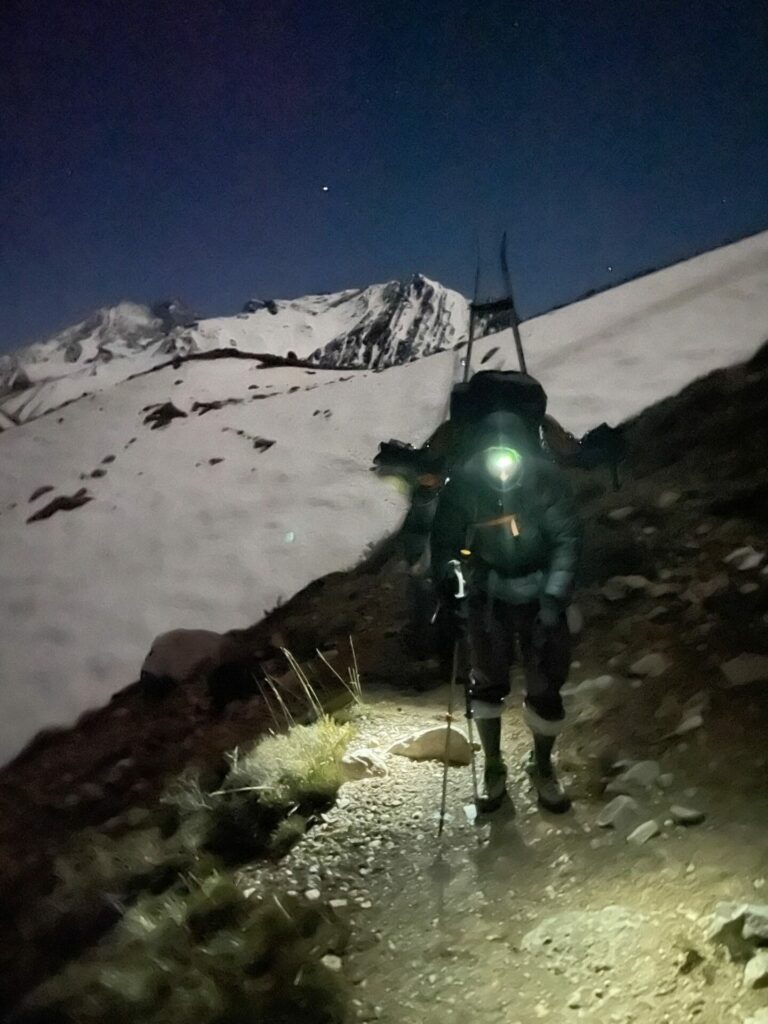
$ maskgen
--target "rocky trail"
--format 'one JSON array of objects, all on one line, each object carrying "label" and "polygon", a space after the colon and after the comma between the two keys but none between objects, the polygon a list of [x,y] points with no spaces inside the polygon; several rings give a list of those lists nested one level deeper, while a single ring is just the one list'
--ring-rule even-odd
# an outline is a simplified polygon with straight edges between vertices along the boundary
[{"label": "rocky trail", "polygon": [[[619,493],[596,474],[573,477],[588,534],[574,626],[574,662],[566,697],[570,722],[559,749],[559,767],[574,802],[573,812],[556,818],[537,809],[521,765],[529,745],[515,686],[503,738],[516,814],[507,807],[475,824],[464,813],[472,792],[468,767],[450,767],[447,829],[436,837],[443,766],[387,752],[414,730],[443,723],[449,693],[437,663],[413,661],[403,640],[407,618],[405,569],[387,545],[362,567],[317,582],[237,640],[267,659],[283,644],[302,658],[354,636],[364,693],[352,749],[367,750],[368,776],[343,785],[336,803],[285,857],[240,868],[240,885],[249,894],[292,893],[338,922],[350,939],[323,957],[324,966],[349,984],[358,1021],[561,1021],[764,1024],[768,1013],[768,713],[768,467],[768,361],[764,348],[750,363],[711,375],[627,425],[631,454]],[[153,801],[169,775],[193,764],[204,767],[260,731],[264,714],[262,700],[224,673],[214,695],[205,679],[152,699],[136,686],[70,729],[44,737],[0,775],[2,914],[11,928],[43,888],[51,859],[76,831]],[[41,970],[34,964],[23,978],[27,988]]]},{"label": "rocky trail", "polygon": [[[594,700],[575,695],[569,700],[574,713],[593,710],[564,748],[560,764],[575,800],[573,812],[558,818],[539,811],[520,764],[527,752],[527,734],[513,710],[506,718],[504,747],[513,768],[510,788],[515,803],[473,825],[463,809],[472,802],[469,768],[449,769],[448,824],[441,840],[436,835],[443,767],[434,762],[416,762],[385,752],[403,734],[444,720],[446,693],[443,689],[392,704],[390,692],[370,693],[359,723],[359,744],[383,757],[382,774],[345,784],[335,808],[280,865],[244,873],[244,885],[257,892],[283,889],[323,902],[351,924],[352,942],[343,957],[329,959],[353,985],[358,1020],[405,1021],[474,1020],[527,1024],[535,1020],[632,1022],[741,1021],[768,1004],[765,993],[743,984],[744,966],[708,939],[708,917],[719,902],[750,900],[760,905],[768,871],[768,795],[745,791],[739,800],[730,785],[722,785],[723,763],[702,761],[708,743],[682,744],[662,757],[664,784],[618,786],[635,792],[638,811],[609,829],[598,826],[610,796],[595,794],[598,780],[580,751],[601,745]],[[689,826],[675,823],[670,808],[679,802],[706,809],[704,822]],[[741,752],[746,775],[755,778],[766,764],[757,742],[749,754]],[[642,844],[627,838],[639,823],[655,819],[659,833]],[[646,758],[649,749],[639,744],[632,752]],[[768,907],[762,906],[762,922],[768,926]]]}]

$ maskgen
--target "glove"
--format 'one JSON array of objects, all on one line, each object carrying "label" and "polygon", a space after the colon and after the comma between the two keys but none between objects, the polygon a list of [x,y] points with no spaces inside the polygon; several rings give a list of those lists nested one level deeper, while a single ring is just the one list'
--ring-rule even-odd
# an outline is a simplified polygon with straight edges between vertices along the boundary
[{"label": "glove", "polygon": [[556,598],[550,595],[544,594],[540,599],[540,604],[539,611],[536,618],[536,624],[541,631],[548,632],[558,625],[565,610],[563,603]]},{"label": "glove", "polygon": [[447,608],[455,608],[459,602],[457,595],[458,583],[453,573],[449,571],[449,574],[442,578],[436,587],[439,598],[442,605]]}]

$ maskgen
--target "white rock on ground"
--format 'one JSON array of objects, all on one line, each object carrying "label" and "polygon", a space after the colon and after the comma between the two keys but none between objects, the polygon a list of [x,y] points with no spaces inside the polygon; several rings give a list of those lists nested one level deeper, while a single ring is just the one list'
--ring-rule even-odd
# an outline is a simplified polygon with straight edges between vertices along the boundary
[{"label": "white rock on ground", "polygon": [[762,1008],[744,1021],[744,1024],[768,1024],[768,1008]]},{"label": "white rock on ground", "polygon": [[768,942],[768,904],[747,904],[742,935],[747,940],[763,944]]},{"label": "white rock on ground", "polygon": [[675,735],[684,735],[697,729],[703,727],[703,718],[702,714],[698,712],[694,712],[685,716],[675,730]]},{"label": "white rock on ground", "polygon": [[616,678],[611,675],[606,674],[594,678],[586,679],[577,684],[569,684],[563,688],[562,693],[566,696],[571,695],[588,696],[596,692],[601,692],[610,689],[614,684]]},{"label": "white rock on ground", "polygon": [[443,762],[445,758],[447,741],[448,762],[457,765],[470,765],[472,755],[472,748],[466,735],[451,725],[450,736],[447,736],[447,725],[439,727],[428,727],[412,734],[396,742],[389,748],[389,752],[415,760],[437,760]]},{"label": "white rock on ground", "polygon": [[750,959],[745,968],[744,977],[744,986],[752,988],[763,988],[768,986],[768,951],[759,951]]},{"label": "white rock on ground", "polygon": [[662,675],[669,668],[670,663],[666,656],[659,652],[646,654],[631,665],[629,670],[632,675],[643,677],[656,678]]},{"label": "white rock on ground", "polygon": [[668,509],[674,505],[680,500],[681,496],[679,492],[672,490],[666,490],[660,494],[656,502],[656,507],[662,510]]},{"label": "white rock on ground", "polygon": [[340,972],[342,968],[342,962],[341,958],[333,954],[326,954],[321,959],[321,964],[329,970],[335,972]]},{"label": "white rock on ground", "polygon": [[657,783],[661,773],[658,762],[648,760],[634,763],[623,771],[606,786],[605,793],[622,794],[630,795],[639,789],[647,789]]},{"label": "white rock on ground", "polygon": [[635,845],[642,845],[660,833],[660,827],[656,820],[651,819],[638,826],[626,837],[626,841]]},{"label": "white rock on ground", "polygon": [[347,752],[342,759],[342,768],[347,781],[357,781],[367,778],[383,776],[387,775],[388,771],[385,758],[380,752],[367,748],[361,748]]},{"label": "white rock on ground", "polygon": [[635,799],[627,795],[619,795],[605,806],[597,816],[596,823],[600,828],[613,828],[621,832],[627,831],[636,825],[640,814],[640,807]]},{"label": "white rock on ground", "polygon": [[610,520],[617,522],[625,521],[635,514],[636,510],[634,506],[626,506],[610,510],[607,515]]},{"label": "white rock on ground", "polygon": [[752,546],[744,546],[733,551],[724,558],[724,562],[733,566],[740,571],[748,571],[759,567],[765,558],[765,554],[757,551]]},{"label": "white rock on ground", "polygon": [[720,668],[727,681],[725,685],[732,687],[751,684],[751,683],[768,681],[768,656],[745,652],[732,659],[721,664]]},{"label": "white rock on ground", "polygon": [[745,902],[722,901],[717,903],[706,930],[706,937],[711,941],[724,944],[734,953],[742,955],[749,947],[759,943],[768,943],[768,904],[757,904]]}]

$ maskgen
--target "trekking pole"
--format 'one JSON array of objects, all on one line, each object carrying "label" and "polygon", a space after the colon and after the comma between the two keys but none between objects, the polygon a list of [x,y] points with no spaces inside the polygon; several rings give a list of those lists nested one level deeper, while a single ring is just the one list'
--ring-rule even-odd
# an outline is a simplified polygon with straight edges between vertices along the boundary
[{"label": "trekking pole", "polygon": [[[465,653],[466,637],[465,625],[462,621],[454,646],[448,708],[446,719],[446,733],[440,814],[438,836],[442,836],[446,813],[449,758],[452,723],[454,719],[455,693],[456,684],[460,670],[466,667],[467,659],[461,655]],[[465,687],[465,715],[467,719],[468,739],[470,746],[470,756],[475,814],[478,806],[478,788],[470,688],[468,683]],[[457,582],[456,599],[462,603],[467,597],[466,584],[461,564],[457,559],[450,563]],[[469,553],[462,551],[462,555]],[[464,616],[459,613],[462,620]]]},{"label": "trekking pole", "polygon": [[454,707],[455,687],[458,670],[460,638],[457,638],[454,644],[452,671],[450,683],[448,707],[446,717],[446,734],[443,763],[443,773],[440,814],[439,818],[438,837],[443,834],[446,813],[449,758],[452,723],[454,719],[453,713]]},{"label": "trekking pole", "polygon": [[475,752],[473,718],[471,702],[472,698],[471,685],[471,676],[465,683],[465,716],[467,720],[467,726],[468,738],[470,746],[471,769],[473,792],[473,800],[476,814],[479,801],[477,771]]}]

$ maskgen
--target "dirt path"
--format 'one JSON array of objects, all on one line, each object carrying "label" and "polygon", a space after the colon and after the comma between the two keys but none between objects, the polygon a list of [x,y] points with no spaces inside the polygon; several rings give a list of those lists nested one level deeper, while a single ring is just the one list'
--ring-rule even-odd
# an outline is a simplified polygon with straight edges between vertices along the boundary
[{"label": "dirt path", "polygon": [[[505,719],[505,748],[510,762],[516,815],[504,808],[482,825],[470,825],[462,808],[472,799],[469,768],[450,769],[448,805],[451,816],[442,842],[436,838],[442,766],[389,756],[387,776],[345,784],[337,805],[283,863],[248,874],[247,885],[259,891],[279,885],[327,902],[351,924],[352,940],[340,966],[354,987],[359,1021],[396,1022],[478,1021],[523,1024],[539,1020],[662,1024],[696,1020],[706,1024],[742,1020],[768,1002],[764,993],[741,988],[743,970],[706,939],[703,920],[718,900],[751,898],[757,903],[768,868],[768,805],[725,791],[686,786],[677,763],[678,784],[707,809],[707,821],[691,829],[673,825],[667,816],[670,796],[659,791],[647,798],[663,832],[640,848],[627,843],[623,835],[597,827],[594,820],[609,797],[590,796],[589,769],[565,750],[563,774],[576,798],[573,812],[559,818],[539,812],[520,766],[527,751],[527,736],[514,710]],[[356,745],[382,750],[411,729],[436,722],[444,712],[447,689],[396,699],[390,693],[369,694]],[[691,765],[702,764],[700,748],[683,745]]]}]

